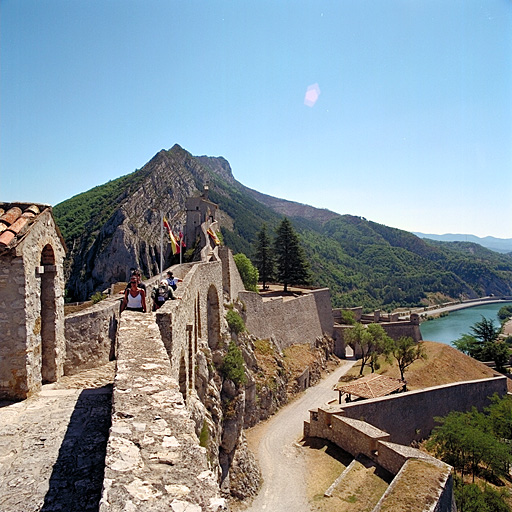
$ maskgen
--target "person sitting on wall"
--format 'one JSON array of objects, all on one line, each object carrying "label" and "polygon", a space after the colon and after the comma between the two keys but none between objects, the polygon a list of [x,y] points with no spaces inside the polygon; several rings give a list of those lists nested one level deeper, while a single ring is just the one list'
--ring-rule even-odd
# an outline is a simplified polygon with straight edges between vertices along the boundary
[{"label": "person sitting on wall", "polygon": [[169,299],[174,300],[175,298],[172,292],[172,290],[169,286],[167,280],[163,279],[158,286],[154,287],[152,293],[153,304],[152,311],[156,311]]},{"label": "person sitting on wall", "polygon": [[177,288],[177,284],[178,282],[182,282],[182,280],[174,277],[172,272],[168,270],[167,274],[167,278],[166,280],[169,286],[175,291]]},{"label": "person sitting on wall", "polygon": [[145,290],[138,286],[137,277],[133,274],[130,279],[130,288],[125,290],[123,300],[121,306],[121,312],[125,310],[133,311],[146,312],[146,297]]}]

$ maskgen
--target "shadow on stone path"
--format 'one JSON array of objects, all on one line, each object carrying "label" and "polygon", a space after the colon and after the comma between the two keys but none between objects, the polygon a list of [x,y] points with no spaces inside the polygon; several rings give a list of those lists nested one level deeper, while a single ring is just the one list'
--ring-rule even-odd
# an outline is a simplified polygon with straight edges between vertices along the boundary
[{"label": "shadow on stone path", "polygon": [[102,488],[106,446],[111,418],[112,385],[110,375],[100,375],[101,372],[111,374],[111,369],[96,371],[96,382],[103,381],[94,390],[89,377],[79,376],[65,383],[66,389],[59,389],[58,385],[45,385],[39,394],[24,401],[12,403],[3,402],[0,407],[0,512],[97,512]]},{"label": "shadow on stone path", "polygon": [[104,388],[83,390],[79,396],[69,422],[68,427],[49,481],[49,488],[46,494],[41,512],[67,511],[88,512],[98,511],[102,487],[105,462],[106,448],[111,420],[111,402],[112,390],[110,386]]}]

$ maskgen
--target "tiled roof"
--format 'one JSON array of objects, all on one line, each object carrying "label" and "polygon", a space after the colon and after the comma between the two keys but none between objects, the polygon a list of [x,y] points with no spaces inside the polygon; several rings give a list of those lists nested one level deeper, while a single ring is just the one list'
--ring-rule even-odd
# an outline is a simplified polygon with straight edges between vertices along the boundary
[{"label": "tiled roof", "polygon": [[30,225],[34,223],[40,214],[50,206],[46,205],[27,203],[0,203],[0,250],[13,248],[22,239],[24,234],[28,231]]},{"label": "tiled roof", "polygon": [[354,381],[347,383],[339,383],[336,388],[341,392],[363,398],[374,398],[388,395],[398,390],[404,386],[405,382],[398,379],[376,374],[372,374],[360,378]]}]

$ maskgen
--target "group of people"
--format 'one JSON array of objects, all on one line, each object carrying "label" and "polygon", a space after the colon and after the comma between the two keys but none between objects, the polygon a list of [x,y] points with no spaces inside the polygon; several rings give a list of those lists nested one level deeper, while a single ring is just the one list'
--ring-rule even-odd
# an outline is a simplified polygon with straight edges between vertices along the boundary
[{"label": "group of people", "polygon": [[[146,312],[146,285],[142,283],[140,271],[136,270],[132,270],[129,282],[124,292],[123,300],[121,306],[121,312],[125,310],[133,311]],[[174,292],[177,288],[177,283],[183,280],[174,277],[172,271],[167,271],[167,277],[160,282],[158,286],[154,287],[151,293],[152,303],[152,311],[156,311],[168,300],[175,300]]]}]

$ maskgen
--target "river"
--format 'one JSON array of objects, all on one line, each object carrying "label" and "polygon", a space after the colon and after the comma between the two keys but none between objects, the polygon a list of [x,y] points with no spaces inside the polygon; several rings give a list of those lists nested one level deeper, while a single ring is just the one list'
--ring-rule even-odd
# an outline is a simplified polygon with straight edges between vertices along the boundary
[{"label": "river", "polygon": [[480,321],[482,316],[488,319],[493,319],[497,328],[500,324],[497,314],[501,307],[512,304],[512,302],[500,302],[462,309],[451,312],[446,316],[428,321],[424,321],[419,325],[423,340],[435,341],[449,344],[453,341],[459,339],[464,334],[470,334],[470,327],[477,322]]}]

